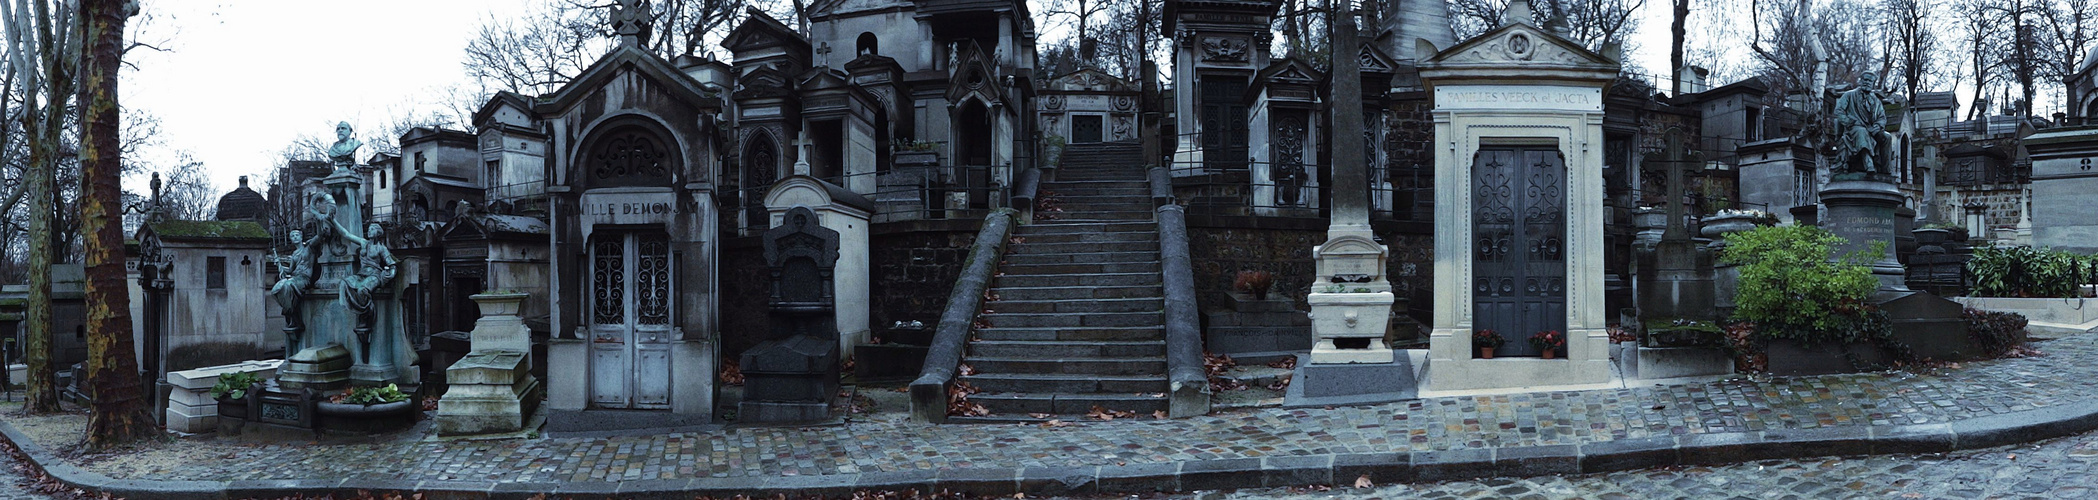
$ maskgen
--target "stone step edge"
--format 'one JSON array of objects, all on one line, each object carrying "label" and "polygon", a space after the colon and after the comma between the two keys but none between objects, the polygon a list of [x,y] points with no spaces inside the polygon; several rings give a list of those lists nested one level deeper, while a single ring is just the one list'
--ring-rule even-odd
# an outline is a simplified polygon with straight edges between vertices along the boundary
[{"label": "stone step edge", "polygon": [[[21,451],[31,464],[62,484],[89,492],[134,499],[207,499],[409,493],[472,496],[503,500],[521,500],[544,494],[589,498],[761,494],[845,496],[857,490],[950,490],[984,496],[1088,494],[1350,484],[1361,475],[1378,484],[1609,472],[1681,465],[1740,463],[1782,458],[1937,453],[2037,441],[2098,430],[2098,401],[2079,401],[2051,407],[1930,424],[1840,427],[1647,437],[1588,443],[1458,450],[1306,455],[1069,467],[1044,466],[928,469],[850,474],[573,482],[522,482],[364,479],[360,478],[217,481],[119,480],[71,465],[28,438],[8,422],[0,421],[0,435]],[[1140,418],[1107,422],[1073,421],[1073,425],[1153,425],[1162,422]]]}]

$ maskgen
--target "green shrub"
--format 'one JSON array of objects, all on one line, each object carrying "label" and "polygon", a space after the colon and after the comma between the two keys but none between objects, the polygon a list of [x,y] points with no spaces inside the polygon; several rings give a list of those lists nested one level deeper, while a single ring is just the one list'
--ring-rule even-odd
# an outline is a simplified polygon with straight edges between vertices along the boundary
[{"label": "green shrub", "polygon": [[1808,346],[1823,342],[1846,343],[1883,340],[1892,330],[1884,314],[1865,302],[1879,286],[1866,264],[1885,252],[1885,243],[1876,241],[1869,250],[1854,252],[1837,258],[1834,249],[1846,240],[1814,226],[1762,227],[1728,235],[1728,244],[1719,258],[1724,262],[1739,265],[1740,275],[1736,292],[1734,318],[1755,323],[1758,338],[1789,338]]},{"label": "green shrub", "polygon": [[1989,297],[2076,297],[2080,285],[2098,262],[2090,256],[2084,256],[2065,251],[2037,249],[2025,246],[1990,246],[1976,248],[1967,264],[1967,271],[1975,282],[1971,292],[1974,296]]},{"label": "green shrub", "polygon": [[368,386],[351,388],[330,398],[331,402],[363,405],[367,406],[384,403],[390,403],[406,400],[410,396],[400,392],[396,384],[390,384],[382,387],[374,387]]},{"label": "green shrub", "polygon": [[210,391],[210,396],[214,399],[225,399],[236,400],[244,398],[249,389],[263,380],[252,373],[242,372],[220,374],[217,381]]}]

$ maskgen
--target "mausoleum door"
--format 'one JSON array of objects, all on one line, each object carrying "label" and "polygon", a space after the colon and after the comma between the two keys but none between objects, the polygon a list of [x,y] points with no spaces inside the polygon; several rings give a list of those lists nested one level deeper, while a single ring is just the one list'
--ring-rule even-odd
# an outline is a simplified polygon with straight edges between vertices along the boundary
[{"label": "mausoleum door", "polygon": [[1242,101],[1248,84],[1243,78],[1220,76],[1206,76],[1200,80],[1201,100],[1200,122],[1204,165],[1207,169],[1237,170],[1245,168],[1248,160],[1248,108]]},{"label": "mausoleum door", "polygon": [[1075,144],[1086,143],[1097,143],[1102,142],[1103,134],[1102,117],[1098,115],[1076,115],[1071,118],[1071,143]]},{"label": "mausoleum door", "polygon": [[601,408],[667,409],[670,380],[669,347],[674,338],[671,328],[672,273],[668,237],[660,232],[600,232],[592,238],[590,257],[592,292],[590,319],[592,338],[591,379],[592,404]]},{"label": "mausoleum door", "polygon": [[1544,330],[1566,331],[1566,266],[1565,253],[1566,199],[1564,159],[1558,151],[1547,148],[1487,148],[1477,154],[1473,171],[1473,329],[1491,329],[1507,340],[1495,355],[1534,356],[1541,354],[1527,342],[1530,335]]}]

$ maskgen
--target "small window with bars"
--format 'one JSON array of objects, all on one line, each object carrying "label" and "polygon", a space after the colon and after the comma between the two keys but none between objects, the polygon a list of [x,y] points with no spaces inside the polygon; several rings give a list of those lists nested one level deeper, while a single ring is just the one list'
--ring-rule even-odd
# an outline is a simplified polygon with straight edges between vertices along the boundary
[{"label": "small window with bars", "polygon": [[206,268],[206,288],[212,290],[222,290],[227,288],[227,278],[226,257],[207,257]]}]

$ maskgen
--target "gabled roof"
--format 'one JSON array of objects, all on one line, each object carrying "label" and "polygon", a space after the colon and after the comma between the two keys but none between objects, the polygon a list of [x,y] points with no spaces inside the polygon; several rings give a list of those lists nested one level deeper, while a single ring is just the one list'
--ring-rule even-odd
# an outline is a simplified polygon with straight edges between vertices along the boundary
[{"label": "gabled roof", "polygon": [[806,53],[812,48],[809,40],[795,30],[754,7],[749,7],[744,21],[723,38],[721,46],[733,52],[741,52],[783,45],[788,45],[789,53]]},{"label": "gabled roof", "polygon": [[1617,77],[1621,67],[1619,63],[1548,31],[1520,22],[1512,22],[1436,53],[1419,64],[1423,80],[1442,78],[1520,78],[1554,80],[1612,81]]},{"label": "gabled roof", "polygon": [[720,107],[720,99],[703,94],[698,82],[655,55],[635,46],[622,44],[594,63],[566,85],[538,101],[532,108],[533,112],[541,114],[558,113],[571,107],[594,90],[607,84],[624,68],[630,68],[643,76],[654,80],[679,100],[701,108],[711,109]]},{"label": "gabled roof", "polygon": [[1063,87],[1078,87],[1082,90],[1091,87],[1101,87],[1101,91],[1135,91],[1135,86],[1128,81],[1109,74],[1096,68],[1088,67],[1066,73],[1051,79],[1047,83],[1049,91],[1070,90]]},{"label": "gabled roof", "polygon": [[494,113],[504,106],[510,106],[530,114],[532,110],[531,100],[522,95],[507,90],[503,90],[490,97],[471,117],[473,126],[477,129],[488,129],[488,123],[493,117]]},{"label": "gabled roof", "polygon": [[1374,43],[1363,43],[1358,59],[1360,73],[1379,73],[1388,74],[1395,72],[1398,65],[1393,57],[1385,53],[1380,44]]},{"label": "gabled roof", "polygon": [[1307,61],[1295,56],[1291,56],[1275,60],[1257,73],[1256,82],[1273,82],[1303,84],[1315,84],[1326,79],[1326,74],[1312,67]]},{"label": "gabled roof", "polygon": [[1757,96],[1766,96],[1769,92],[1769,88],[1760,76],[1752,76],[1732,83],[1696,94],[1698,100],[1707,101],[1734,94],[1747,94]]}]

